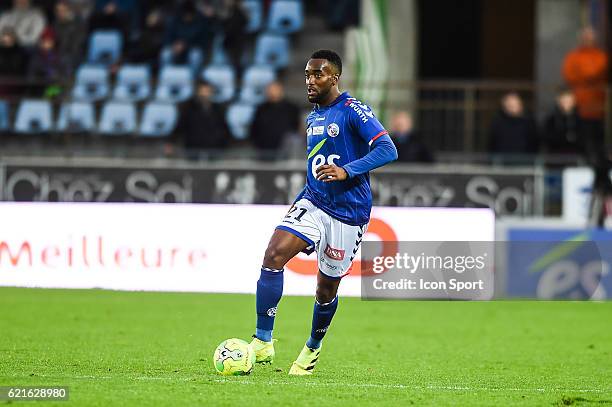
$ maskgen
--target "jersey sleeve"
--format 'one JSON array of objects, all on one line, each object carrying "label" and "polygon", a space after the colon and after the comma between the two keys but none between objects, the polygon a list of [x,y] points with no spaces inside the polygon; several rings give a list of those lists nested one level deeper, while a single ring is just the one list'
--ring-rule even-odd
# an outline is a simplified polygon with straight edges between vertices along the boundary
[{"label": "jersey sleeve", "polygon": [[349,121],[353,129],[358,136],[370,145],[376,140],[388,133],[383,126],[374,115],[369,106],[353,101],[349,107]]}]

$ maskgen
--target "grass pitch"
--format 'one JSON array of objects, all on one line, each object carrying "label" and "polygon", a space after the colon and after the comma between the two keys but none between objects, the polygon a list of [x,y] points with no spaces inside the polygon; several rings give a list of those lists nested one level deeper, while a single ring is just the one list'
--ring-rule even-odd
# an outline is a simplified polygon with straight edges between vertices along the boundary
[{"label": "grass pitch", "polygon": [[320,361],[312,377],[289,377],[286,372],[309,334],[313,298],[287,297],[280,303],[276,326],[277,358],[273,366],[257,366],[251,376],[225,378],[215,374],[212,364],[213,349],[224,339],[235,336],[248,340],[254,329],[254,296],[158,293],[134,293],[91,290],[50,290],[1,288],[0,297],[0,386],[66,385],[70,387],[70,402],[53,402],[57,405],[265,405],[418,405],[612,405],[612,302],[364,302],[357,299],[341,298],[339,308],[323,347]]}]

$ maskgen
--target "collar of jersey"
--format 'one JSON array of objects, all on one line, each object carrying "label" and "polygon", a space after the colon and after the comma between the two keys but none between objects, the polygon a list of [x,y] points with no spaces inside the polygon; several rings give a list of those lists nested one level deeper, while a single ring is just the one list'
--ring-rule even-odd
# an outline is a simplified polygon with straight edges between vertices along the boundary
[{"label": "collar of jersey", "polygon": [[349,96],[348,92],[343,92],[330,104],[326,106],[322,106],[316,105],[314,110],[318,112],[326,110],[347,99]]}]

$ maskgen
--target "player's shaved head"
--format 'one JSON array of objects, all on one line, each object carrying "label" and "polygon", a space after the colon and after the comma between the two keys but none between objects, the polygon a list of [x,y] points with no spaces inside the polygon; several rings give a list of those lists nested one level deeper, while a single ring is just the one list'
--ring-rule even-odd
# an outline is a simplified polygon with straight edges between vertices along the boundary
[{"label": "player's shaved head", "polygon": [[339,76],[342,74],[342,62],[340,56],[336,52],[329,50],[318,50],[311,55],[311,59],[322,59],[328,61],[331,66]]},{"label": "player's shaved head", "polygon": [[326,105],[332,102],[340,93],[338,89],[339,78],[342,70],[342,64],[339,56],[335,52],[327,50],[319,50],[312,54],[311,59],[306,63],[305,73],[308,96],[308,100],[312,103],[316,103],[320,105]]}]

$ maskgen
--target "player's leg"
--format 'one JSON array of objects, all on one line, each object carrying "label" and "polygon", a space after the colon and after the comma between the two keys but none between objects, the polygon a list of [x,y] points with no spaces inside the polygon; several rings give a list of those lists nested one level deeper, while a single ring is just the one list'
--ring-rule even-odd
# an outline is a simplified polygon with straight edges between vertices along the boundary
[{"label": "player's leg", "polygon": [[283,286],[283,268],[290,259],[303,250],[311,244],[294,234],[282,229],[276,229],[271,238],[265,253],[259,279],[257,283],[256,300],[257,323],[255,337],[252,342],[256,357],[256,363],[271,363],[274,358],[274,349],[272,339],[272,334],[277,307],[282,296]]},{"label": "player's leg", "polygon": [[321,239],[318,256],[319,270],[317,281],[317,289],[312,319],[311,334],[301,352],[291,368],[289,374],[296,375],[311,375],[318,360],[323,338],[327,332],[338,306],[338,301],[337,291],[342,277],[346,275],[351,266],[366,229],[366,225],[362,226],[353,226],[344,224],[334,219],[328,218],[325,224],[325,233]]},{"label": "player's leg", "polygon": [[317,363],[320,351],[321,343],[337,309],[338,303],[337,291],[340,283],[341,277],[332,278],[319,271],[317,281],[317,287],[310,336],[300,354],[292,366],[289,374],[300,375],[307,375],[311,373]]}]

